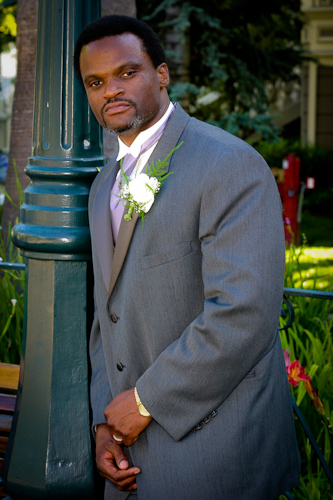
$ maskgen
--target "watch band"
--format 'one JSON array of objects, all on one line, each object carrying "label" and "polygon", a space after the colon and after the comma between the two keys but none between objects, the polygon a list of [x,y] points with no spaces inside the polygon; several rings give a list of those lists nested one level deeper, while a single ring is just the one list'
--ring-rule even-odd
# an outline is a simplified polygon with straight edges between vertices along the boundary
[{"label": "watch band", "polygon": [[144,406],[141,401],[137,391],[137,389],[135,386],[134,390],[134,394],[135,398],[138,408],[139,413],[143,416],[148,417],[146,418],[151,418],[151,416],[147,409]]}]

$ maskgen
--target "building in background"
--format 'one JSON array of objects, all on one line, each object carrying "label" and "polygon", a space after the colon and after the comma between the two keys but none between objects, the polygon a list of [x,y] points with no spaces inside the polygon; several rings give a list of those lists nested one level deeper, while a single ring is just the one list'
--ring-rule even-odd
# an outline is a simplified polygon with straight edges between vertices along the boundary
[{"label": "building in background", "polygon": [[306,63],[303,68],[302,77],[301,116],[301,137],[304,144],[317,145],[324,149],[333,151],[333,0],[302,0],[302,8],[306,21],[302,35],[302,42],[313,60]]},{"label": "building in background", "polygon": [[[4,184],[8,165],[8,156],[10,140],[10,132],[12,109],[16,72],[17,68],[16,49],[14,45],[9,52],[4,52],[0,54],[0,184]],[[2,206],[4,202],[4,194],[0,193],[0,206]]]},{"label": "building in background", "polygon": [[8,153],[9,148],[10,130],[10,121],[12,108],[14,89],[14,83],[16,75],[17,64],[16,55],[16,49],[14,45],[9,52],[4,52],[0,54],[0,151]]}]

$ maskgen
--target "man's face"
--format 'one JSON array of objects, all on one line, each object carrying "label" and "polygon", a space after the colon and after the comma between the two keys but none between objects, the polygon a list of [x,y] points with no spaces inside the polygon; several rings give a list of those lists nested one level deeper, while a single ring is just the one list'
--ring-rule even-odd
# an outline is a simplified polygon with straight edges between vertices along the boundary
[{"label": "man's face", "polygon": [[166,90],[169,80],[168,68],[165,63],[154,69],[151,59],[143,49],[141,40],[135,35],[128,33],[120,35],[108,37],[89,43],[82,48],[80,59],[80,68],[89,103],[96,118],[101,125],[120,135],[124,142],[130,145],[138,134],[158,121],[167,109],[169,100]]}]

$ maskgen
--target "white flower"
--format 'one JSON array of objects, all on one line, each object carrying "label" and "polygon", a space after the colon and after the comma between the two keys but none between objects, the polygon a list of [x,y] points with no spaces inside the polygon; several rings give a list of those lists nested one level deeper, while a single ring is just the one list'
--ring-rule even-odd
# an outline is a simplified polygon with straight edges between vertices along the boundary
[{"label": "white flower", "polygon": [[17,300],[18,299],[11,299],[11,302],[14,307],[16,306]]},{"label": "white flower", "polygon": [[121,190],[120,195],[120,197],[124,199],[125,198],[127,198],[129,194],[128,185],[124,185]]},{"label": "white flower", "polygon": [[132,220],[132,214],[135,213],[142,219],[142,232],[144,229],[145,214],[149,211],[153,204],[157,193],[158,193],[163,185],[166,178],[170,176],[174,172],[167,172],[168,161],[172,154],[184,143],[182,142],[169,153],[163,161],[157,160],[156,164],[153,163],[145,168],[147,173],[141,173],[133,178],[129,179],[123,171],[122,164],[123,160],[120,161],[120,174],[121,178],[120,185],[120,195],[123,205],[129,210],[124,215],[124,220],[128,221]]},{"label": "white flower", "polygon": [[146,174],[142,173],[129,181],[128,188],[128,193],[137,204],[139,204],[141,209],[146,213],[150,210],[155,198],[155,194],[159,187],[159,181],[154,177],[150,177]]},{"label": "white flower", "polygon": [[160,183],[156,177],[149,177],[148,183],[149,187],[153,190],[155,194],[159,191],[160,187]]}]

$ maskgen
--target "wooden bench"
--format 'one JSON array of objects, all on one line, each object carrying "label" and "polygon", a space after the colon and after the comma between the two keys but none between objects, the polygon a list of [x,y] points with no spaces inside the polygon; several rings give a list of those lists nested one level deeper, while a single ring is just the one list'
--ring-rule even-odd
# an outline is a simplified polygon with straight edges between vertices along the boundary
[{"label": "wooden bench", "polygon": [[3,462],[9,436],[15,406],[17,389],[19,380],[19,372],[20,368],[19,365],[15,365],[4,363],[0,363],[0,498],[3,498],[7,496],[1,479]]}]

